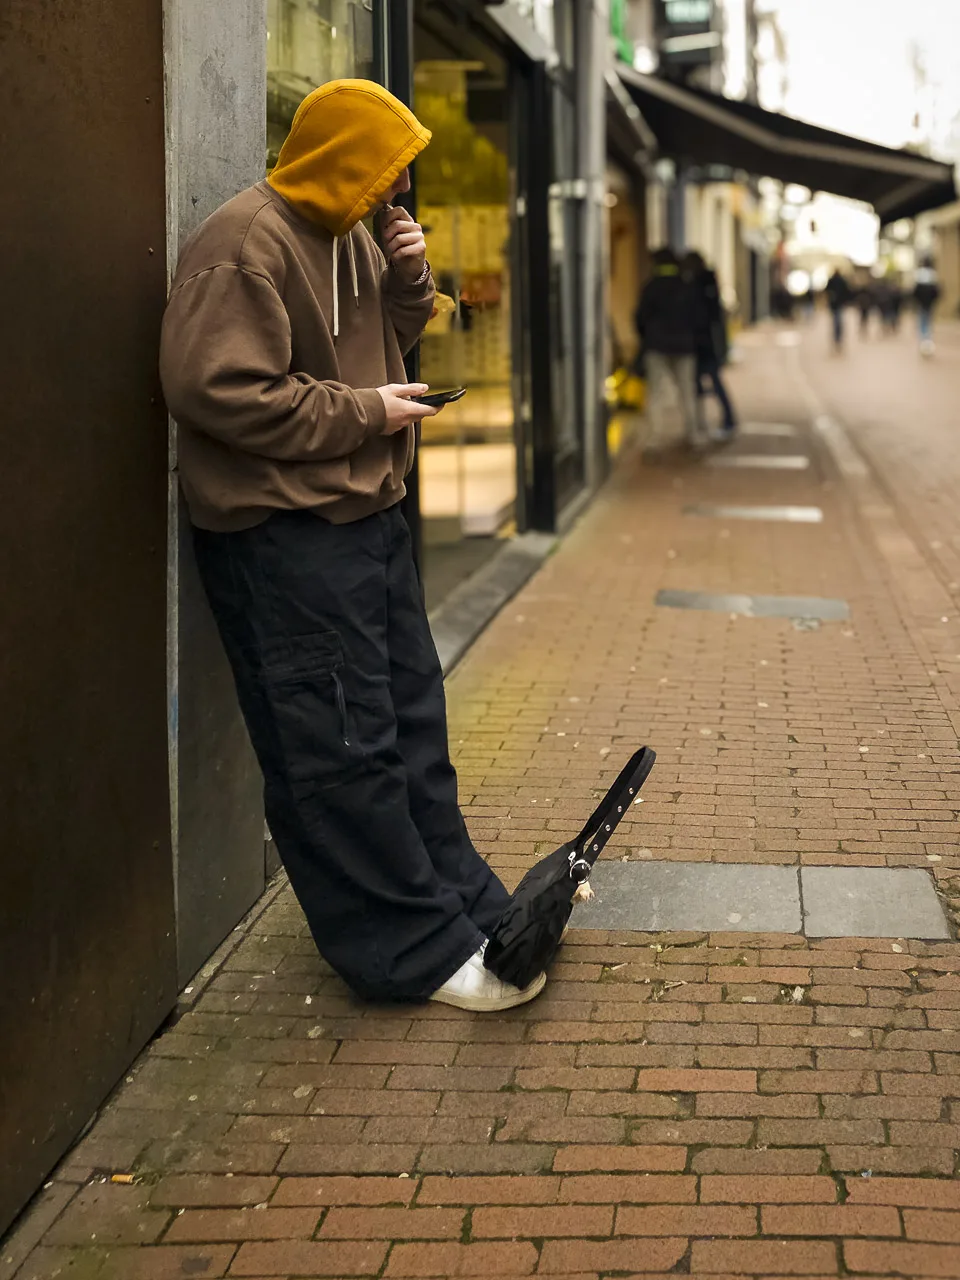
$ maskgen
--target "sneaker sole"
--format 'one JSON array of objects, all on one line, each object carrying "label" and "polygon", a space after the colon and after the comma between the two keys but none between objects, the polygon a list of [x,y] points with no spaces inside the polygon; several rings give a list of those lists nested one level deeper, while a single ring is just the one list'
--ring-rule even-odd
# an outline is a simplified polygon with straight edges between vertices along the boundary
[{"label": "sneaker sole", "polygon": [[529,1002],[541,993],[546,983],[546,973],[542,973],[526,988],[514,995],[494,999],[461,995],[439,991],[430,997],[430,1000],[473,1012],[494,1012],[506,1010]]}]

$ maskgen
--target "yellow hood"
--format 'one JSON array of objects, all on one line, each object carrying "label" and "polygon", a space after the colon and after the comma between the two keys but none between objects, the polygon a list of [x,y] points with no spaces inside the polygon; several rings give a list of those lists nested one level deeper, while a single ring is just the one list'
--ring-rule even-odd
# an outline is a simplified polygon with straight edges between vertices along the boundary
[{"label": "yellow hood", "polygon": [[335,236],[344,236],[376,206],[401,172],[429,142],[432,136],[407,107],[380,85],[366,80],[345,79],[330,82],[310,93],[299,106],[275,167],[268,180],[271,186],[301,214],[325,227]]}]

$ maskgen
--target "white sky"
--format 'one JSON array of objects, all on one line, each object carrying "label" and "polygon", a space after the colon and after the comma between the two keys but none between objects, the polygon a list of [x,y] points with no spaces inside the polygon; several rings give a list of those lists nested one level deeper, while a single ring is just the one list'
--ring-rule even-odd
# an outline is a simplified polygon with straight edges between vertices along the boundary
[{"label": "white sky", "polygon": [[[921,133],[929,136],[934,151],[946,158],[960,158],[960,130],[950,126],[960,111],[960,0],[761,0],[761,8],[777,11],[787,45],[788,91],[782,108],[790,114],[824,126],[896,147],[917,140],[912,118],[921,110]],[[917,44],[931,85],[919,94],[910,49]]]}]

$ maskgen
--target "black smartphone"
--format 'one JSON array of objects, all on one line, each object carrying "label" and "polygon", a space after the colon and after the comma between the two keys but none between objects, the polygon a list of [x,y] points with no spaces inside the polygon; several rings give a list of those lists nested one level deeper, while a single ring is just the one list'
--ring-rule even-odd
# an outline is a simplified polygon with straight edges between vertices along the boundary
[{"label": "black smartphone", "polygon": [[447,404],[457,401],[466,394],[466,387],[461,387],[456,389],[434,392],[418,397],[412,397],[412,402],[439,409]]}]

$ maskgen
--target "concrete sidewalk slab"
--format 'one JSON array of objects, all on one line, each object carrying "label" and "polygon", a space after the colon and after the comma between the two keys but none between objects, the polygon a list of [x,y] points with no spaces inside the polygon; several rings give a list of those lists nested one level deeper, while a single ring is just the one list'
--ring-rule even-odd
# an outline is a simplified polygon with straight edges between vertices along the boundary
[{"label": "concrete sidewalk slab", "polygon": [[764,436],[785,438],[796,437],[800,432],[799,428],[793,424],[774,422],[755,422],[750,421],[741,423],[738,429],[738,434],[742,436]]},{"label": "concrete sidewalk slab", "polygon": [[715,468],[784,470],[789,471],[803,471],[810,467],[810,459],[803,455],[769,454],[752,454],[718,453],[709,456],[705,461],[707,466]]},{"label": "concrete sidewalk slab", "polygon": [[682,514],[696,517],[796,523],[820,523],[824,519],[821,507],[805,506],[744,506],[704,504],[686,506]]},{"label": "concrete sidewalk slab", "polygon": [[675,862],[637,862],[625,863],[604,861],[597,864],[590,881],[596,895],[594,901],[575,907],[571,923],[578,928],[652,932],[693,930],[776,933],[799,933],[802,922],[797,868],[746,864],[717,865]]},{"label": "concrete sidewalk slab", "polygon": [[878,937],[941,940],[952,937],[929,873],[919,869],[851,867],[806,867],[801,870],[805,931],[808,937]]},{"label": "concrete sidewalk slab", "polygon": [[814,597],[754,595],[748,594],[716,594],[711,592],[674,589],[660,589],[655,598],[656,605],[667,608],[710,611],[756,618],[813,618],[825,621],[843,621],[849,617],[849,604],[843,600]]}]

